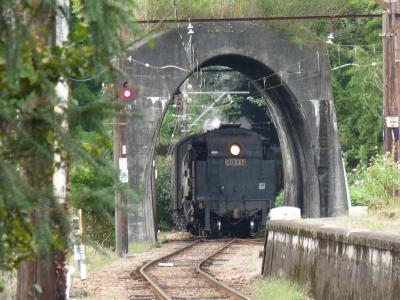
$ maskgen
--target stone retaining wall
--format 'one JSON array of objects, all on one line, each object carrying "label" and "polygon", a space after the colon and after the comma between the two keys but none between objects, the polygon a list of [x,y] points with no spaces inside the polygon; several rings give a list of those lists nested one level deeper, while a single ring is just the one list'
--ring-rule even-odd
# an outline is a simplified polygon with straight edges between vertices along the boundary
[{"label": "stone retaining wall", "polygon": [[400,299],[400,236],[396,235],[357,230],[348,230],[321,225],[307,224],[302,221],[268,221],[267,226],[267,237],[265,247],[263,266],[263,276],[271,276],[284,277],[304,283],[308,282],[311,284],[313,296],[318,300],[337,299]]}]

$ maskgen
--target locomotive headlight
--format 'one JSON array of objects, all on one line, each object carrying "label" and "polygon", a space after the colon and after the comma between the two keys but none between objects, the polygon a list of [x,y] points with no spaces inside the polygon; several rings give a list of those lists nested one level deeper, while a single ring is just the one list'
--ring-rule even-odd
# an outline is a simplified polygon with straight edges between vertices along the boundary
[{"label": "locomotive headlight", "polygon": [[236,144],[232,144],[230,147],[230,151],[231,155],[236,156],[238,156],[239,155],[241,151],[240,146]]}]

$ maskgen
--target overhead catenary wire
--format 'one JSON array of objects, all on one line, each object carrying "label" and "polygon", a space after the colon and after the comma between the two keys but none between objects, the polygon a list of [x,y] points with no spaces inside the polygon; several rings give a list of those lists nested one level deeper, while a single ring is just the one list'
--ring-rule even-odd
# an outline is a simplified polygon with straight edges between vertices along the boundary
[{"label": "overhead catenary wire", "polygon": [[[137,23],[142,24],[156,24],[156,26],[152,28],[151,32],[158,28],[158,27],[164,23],[176,23],[178,28],[178,33],[180,36],[183,46],[185,47],[183,37],[180,32],[181,27],[180,26],[181,23],[187,23],[191,22],[195,23],[200,22],[223,22],[230,21],[228,22],[247,21],[276,21],[299,20],[308,20],[331,19],[343,19],[366,18],[368,19],[381,17],[383,15],[371,13],[365,14],[348,14],[326,15],[291,16],[276,16],[254,17],[219,18],[205,18],[179,19],[176,4],[176,0],[171,0],[171,10],[166,13],[161,19],[145,20],[138,20]],[[86,78],[68,78],[71,80],[77,82],[83,82],[90,81],[95,79],[107,71],[107,68],[93,76]],[[161,67],[149,66],[150,67],[162,69],[165,68],[176,68],[185,71],[190,72],[190,71],[180,67],[171,65]],[[188,58],[191,67],[193,59],[193,65],[195,60],[197,64],[197,72],[199,68],[196,52],[193,48],[194,56],[192,59]],[[167,19],[167,17],[174,11],[174,19]],[[354,47],[354,45],[341,45],[341,47]],[[355,45],[363,47],[372,45]],[[373,45],[374,47],[379,45]],[[373,52],[376,52],[375,48]],[[274,74],[269,75],[273,76]]]},{"label": "overhead catenary wire", "polygon": [[[294,81],[308,79],[313,77],[320,76],[325,73],[329,73],[338,69],[346,67],[363,67],[376,66],[380,63],[374,63],[362,65],[354,63],[348,63],[331,69],[316,73],[309,74],[305,76],[301,76],[300,74],[306,74],[300,72],[298,78],[292,78],[291,81]],[[221,95],[215,100],[198,116],[196,120],[192,122],[189,126],[189,129],[196,125],[199,120],[204,117],[205,114],[215,107],[216,104],[225,96],[231,93],[235,94],[235,91],[226,91],[221,93]],[[283,80],[282,75],[281,78],[281,82],[275,85],[268,87],[264,88],[260,88],[256,81],[252,80],[249,80],[250,83],[254,85],[257,89],[257,93],[251,93],[252,96],[256,96],[259,95],[263,97],[267,96],[263,92],[267,91],[284,86],[285,86],[285,82]],[[175,135],[177,128],[179,128],[178,123],[178,118],[177,118],[171,138],[169,143],[170,145],[168,150],[168,154],[171,154],[172,148],[172,144],[171,142]],[[286,71],[280,71],[281,75]],[[227,104],[231,104],[231,102]]]},{"label": "overhead catenary wire", "polygon": [[[171,65],[155,66],[149,63],[143,62],[135,59],[131,56],[129,56],[127,61],[137,63],[146,67],[159,70],[168,69],[170,68],[180,70],[189,73],[194,72],[179,66]],[[336,47],[340,49],[345,47],[350,48],[364,47],[363,48],[371,47],[374,55],[376,55],[378,47],[384,47],[380,44],[352,44],[354,45],[347,44],[343,44],[333,43],[327,45],[330,47]],[[104,68],[103,70],[91,77],[85,78],[79,79],[81,78],[69,78],[70,80],[78,82],[83,82],[93,80],[97,78],[108,70],[108,68]],[[266,80],[267,79],[280,74],[283,71],[278,71],[276,72],[253,80],[255,81]],[[204,70],[198,66],[197,55],[195,52],[197,66],[196,73],[201,73],[205,71],[211,72],[215,70]],[[304,63],[305,60],[300,60],[288,66],[291,67],[297,65],[300,63]],[[130,69],[130,67],[125,67],[126,69]],[[358,66],[355,63],[354,66]],[[235,71],[234,69],[229,71]]]},{"label": "overhead catenary wire", "polygon": [[[298,16],[276,16],[254,17],[247,17],[225,18],[195,18],[190,20],[192,23],[203,22],[229,22],[252,21],[280,21],[303,20],[310,20],[333,19],[344,19],[367,18],[378,18],[383,16],[381,14],[368,13],[370,14],[349,14],[327,15],[320,15]],[[189,23],[189,20],[190,19],[183,19],[178,20],[172,19],[167,19],[163,20],[163,23],[172,23],[176,22],[183,23]],[[162,20],[157,19],[153,20],[140,20],[136,22],[140,24],[157,23]]]},{"label": "overhead catenary wire", "polygon": [[213,101],[214,102],[198,116],[198,118],[189,125],[189,129],[195,125],[196,125],[197,122],[209,111],[226,95],[230,93],[228,92],[223,92],[217,99]]},{"label": "overhead catenary wire", "polygon": [[133,58],[132,56],[129,56],[128,59],[129,62],[134,62],[141,65],[146,67],[149,68],[160,70],[169,69],[176,69],[189,73],[191,73],[191,71],[181,67],[175,65],[169,64],[171,65],[155,66],[148,63],[142,62]]},{"label": "overhead catenary wire", "polygon": [[355,63],[348,63],[341,65],[338,66],[331,69],[331,71],[333,71],[343,68],[351,66],[358,67],[364,67],[375,66],[383,63],[379,62],[373,62],[370,64],[365,64],[363,65]]},{"label": "overhead catenary wire", "polygon": [[[359,65],[361,64],[351,63],[345,64],[334,68],[317,73],[309,74],[305,76],[299,76],[295,78],[293,78],[289,81],[297,81],[311,78],[320,76],[324,74],[328,74],[332,71],[333,71],[346,67],[374,67],[379,65],[383,63],[378,63],[374,62],[370,64]],[[262,92],[285,86],[285,82],[283,80],[279,83],[270,87],[264,88],[260,88],[256,81],[252,80],[248,81],[252,84],[257,88],[258,92],[252,94],[252,96],[256,95],[265,96]],[[300,74],[304,74],[306,73],[302,73]]]},{"label": "overhead catenary wire", "polygon": [[[270,78],[280,76],[280,84],[276,86],[276,87],[280,86],[283,81],[283,75],[288,72],[289,69],[295,66],[299,66],[298,72],[290,72],[297,74],[302,74],[301,69],[301,64],[305,63],[307,59],[302,59],[291,64],[284,70],[280,70],[262,77],[252,80],[253,84],[259,81],[264,81],[264,86],[266,85],[266,81]],[[188,73],[192,73],[192,71],[182,68],[178,66],[170,65],[161,66],[161,67],[150,65],[149,63],[145,63],[137,60],[129,56],[128,60],[145,66],[147,67],[161,70],[170,68],[174,68]],[[373,62],[370,64],[365,64],[365,65],[354,63],[356,62],[348,63],[334,67],[328,71],[333,71],[350,66],[359,67],[376,66],[382,63],[377,62]],[[270,89],[275,87],[275,86],[271,87],[267,87],[266,89]],[[203,68],[199,68],[201,69],[196,72],[201,72]],[[340,43],[336,45],[341,46]],[[354,45],[355,48],[358,45]]]},{"label": "overhead catenary wire", "polygon": [[[261,91],[265,91],[280,87],[280,86],[284,85],[283,78],[283,74],[288,70],[281,70],[272,74],[253,80],[253,85],[256,81],[263,80],[264,82],[264,89],[261,89]],[[133,59],[134,62],[140,63],[145,66],[157,69],[164,70],[171,67],[190,73],[194,72],[177,66],[169,65],[159,67],[150,65],[151,64],[141,62]],[[300,76],[301,72],[301,64],[306,60],[301,60],[290,65],[289,67],[298,65],[298,72],[288,72],[291,74],[298,74],[299,76],[296,80],[300,80],[315,76],[319,76],[319,74],[315,74],[310,76]],[[362,65],[355,63],[349,63],[335,67],[330,70],[324,71],[327,72],[350,66],[359,67],[375,66],[379,63],[374,63],[367,65]],[[266,80],[274,76],[280,76],[280,82],[272,86],[266,86]],[[375,43],[370,45],[342,45],[345,47],[354,47],[352,48],[359,47],[373,47],[374,53],[376,53],[376,49],[377,45]],[[175,132],[177,127],[174,127],[173,137]],[[335,46],[340,47],[340,44],[335,44]],[[202,72],[202,69],[196,71],[198,72]],[[195,53],[191,53],[193,58],[194,54]],[[182,45],[184,46],[184,41]],[[190,50],[194,52],[193,49]]]},{"label": "overhead catenary wire", "polygon": [[93,80],[99,77],[106,72],[110,68],[106,67],[105,68],[96,74],[90,77],[86,78],[78,78],[68,77],[69,80],[76,82],[85,82]]},{"label": "overhead catenary wire", "polygon": [[[97,78],[106,72],[110,68],[106,67],[98,73],[90,77],[84,78],[77,78],[69,77],[68,79],[75,82],[85,82],[93,80]],[[171,8],[171,10],[166,13],[159,21],[160,22],[149,22],[149,24],[157,24],[151,28],[150,33],[155,31],[160,25],[162,25],[169,15],[173,12],[173,8]],[[115,60],[114,58],[110,61],[112,62]]]}]

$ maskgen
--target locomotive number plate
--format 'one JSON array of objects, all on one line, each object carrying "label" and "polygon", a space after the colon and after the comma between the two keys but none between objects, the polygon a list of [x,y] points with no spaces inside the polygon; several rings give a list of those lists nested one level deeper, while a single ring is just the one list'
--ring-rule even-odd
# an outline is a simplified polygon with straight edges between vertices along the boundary
[{"label": "locomotive number plate", "polygon": [[230,166],[234,167],[239,166],[246,166],[246,159],[231,158],[227,158],[226,160],[225,158],[225,166]]}]

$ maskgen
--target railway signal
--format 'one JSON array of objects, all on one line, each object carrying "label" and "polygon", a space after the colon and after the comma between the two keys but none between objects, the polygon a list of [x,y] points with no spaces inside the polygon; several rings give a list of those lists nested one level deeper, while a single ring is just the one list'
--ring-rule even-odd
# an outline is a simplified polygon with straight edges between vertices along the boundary
[{"label": "railway signal", "polygon": [[[118,163],[120,183],[128,183],[129,177],[127,165],[128,165],[127,150],[127,125],[126,127],[127,119],[123,116],[116,116],[113,121],[114,125],[113,135],[114,153],[114,160],[117,165]],[[115,214],[116,249],[116,254],[120,257],[128,252],[128,238],[127,217],[127,213],[122,207],[127,207],[127,197],[122,193],[118,191],[116,193],[116,198],[117,208]],[[125,81],[119,92],[118,99],[117,101],[128,104],[126,108],[129,110],[131,109],[130,104],[135,100],[136,92],[134,89],[128,86],[128,81]]]},{"label": "railway signal", "polygon": [[125,81],[119,93],[119,97],[120,101],[125,102],[131,102],[135,100],[136,91],[128,86],[128,82],[126,81]]}]

